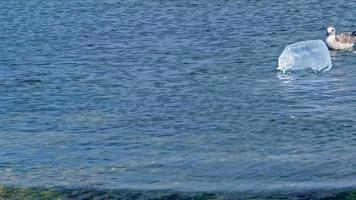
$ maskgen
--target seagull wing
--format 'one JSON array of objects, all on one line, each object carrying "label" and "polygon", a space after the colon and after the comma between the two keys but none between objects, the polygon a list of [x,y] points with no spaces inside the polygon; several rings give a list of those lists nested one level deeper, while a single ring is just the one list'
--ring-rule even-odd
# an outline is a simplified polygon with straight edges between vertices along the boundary
[{"label": "seagull wing", "polygon": [[356,37],[354,36],[350,33],[342,33],[336,36],[336,40],[341,43],[352,43],[356,41]]}]

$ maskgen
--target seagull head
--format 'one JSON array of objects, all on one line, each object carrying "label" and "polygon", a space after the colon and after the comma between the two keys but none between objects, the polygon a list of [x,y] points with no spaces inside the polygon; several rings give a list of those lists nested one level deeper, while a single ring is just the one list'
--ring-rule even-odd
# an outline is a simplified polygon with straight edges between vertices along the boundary
[{"label": "seagull head", "polygon": [[331,35],[335,35],[335,28],[332,26],[328,26],[326,31],[327,33],[326,34],[327,36]]}]

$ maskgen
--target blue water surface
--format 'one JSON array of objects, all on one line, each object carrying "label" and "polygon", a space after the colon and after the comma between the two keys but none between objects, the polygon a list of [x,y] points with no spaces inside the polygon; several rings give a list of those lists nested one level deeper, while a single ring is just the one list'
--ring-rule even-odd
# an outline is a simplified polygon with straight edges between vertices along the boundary
[{"label": "blue water surface", "polygon": [[64,1],[19,0],[0,2],[0,184],[21,186],[123,188],[146,190],[166,189],[189,191],[233,191],[332,188],[356,187],[356,54],[352,52],[331,52],[333,68],[324,74],[306,70],[284,74],[276,71],[278,56],[286,45],[304,40],[324,39],[326,26],[332,24],[340,31],[356,31],[356,2],[348,0],[280,1],[247,1],[233,0],[219,1],[197,0],[192,1],[180,0],[165,1],[153,0],[78,0]]}]

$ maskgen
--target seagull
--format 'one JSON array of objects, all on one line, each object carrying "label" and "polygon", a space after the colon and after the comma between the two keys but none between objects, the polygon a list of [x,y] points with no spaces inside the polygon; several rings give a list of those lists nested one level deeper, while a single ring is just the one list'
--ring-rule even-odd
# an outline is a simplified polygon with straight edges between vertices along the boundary
[{"label": "seagull", "polygon": [[354,45],[355,42],[356,44],[356,31],[352,32],[353,33],[346,32],[338,34],[336,34],[335,28],[332,26],[328,26],[327,29],[326,39],[326,43],[329,49],[334,50],[352,50]]}]

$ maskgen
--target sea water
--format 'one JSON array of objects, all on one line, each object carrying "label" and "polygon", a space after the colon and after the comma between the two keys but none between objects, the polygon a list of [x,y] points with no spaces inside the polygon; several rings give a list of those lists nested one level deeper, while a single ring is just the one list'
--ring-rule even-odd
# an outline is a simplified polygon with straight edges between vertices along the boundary
[{"label": "sea water", "polygon": [[[141,190],[169,189],[179,191],[234,191],[327,188],[344,188],[356,185],[356,113],[354,109],[356,94],[356,65],[355,54],[348,52],[332,52],[333,69],[323,73],[315,73],[305,70],[284,74],[275,71],[279,55],[284,47],[297,41],[324,39],[326,25],[332,24],[345,31],[355,24],[354,1],[312,1],[307,4],[303,1],[184,1],[180,0],[164,1],[138,0],[134,1],[106,0],[101,1],[87,0],[57,1],[20,0],[16,1],[1,1],[0,58],[0,185],[96,188],[133,188]],[[329,5],[334,5],[335,12],[330,12]]]}]

